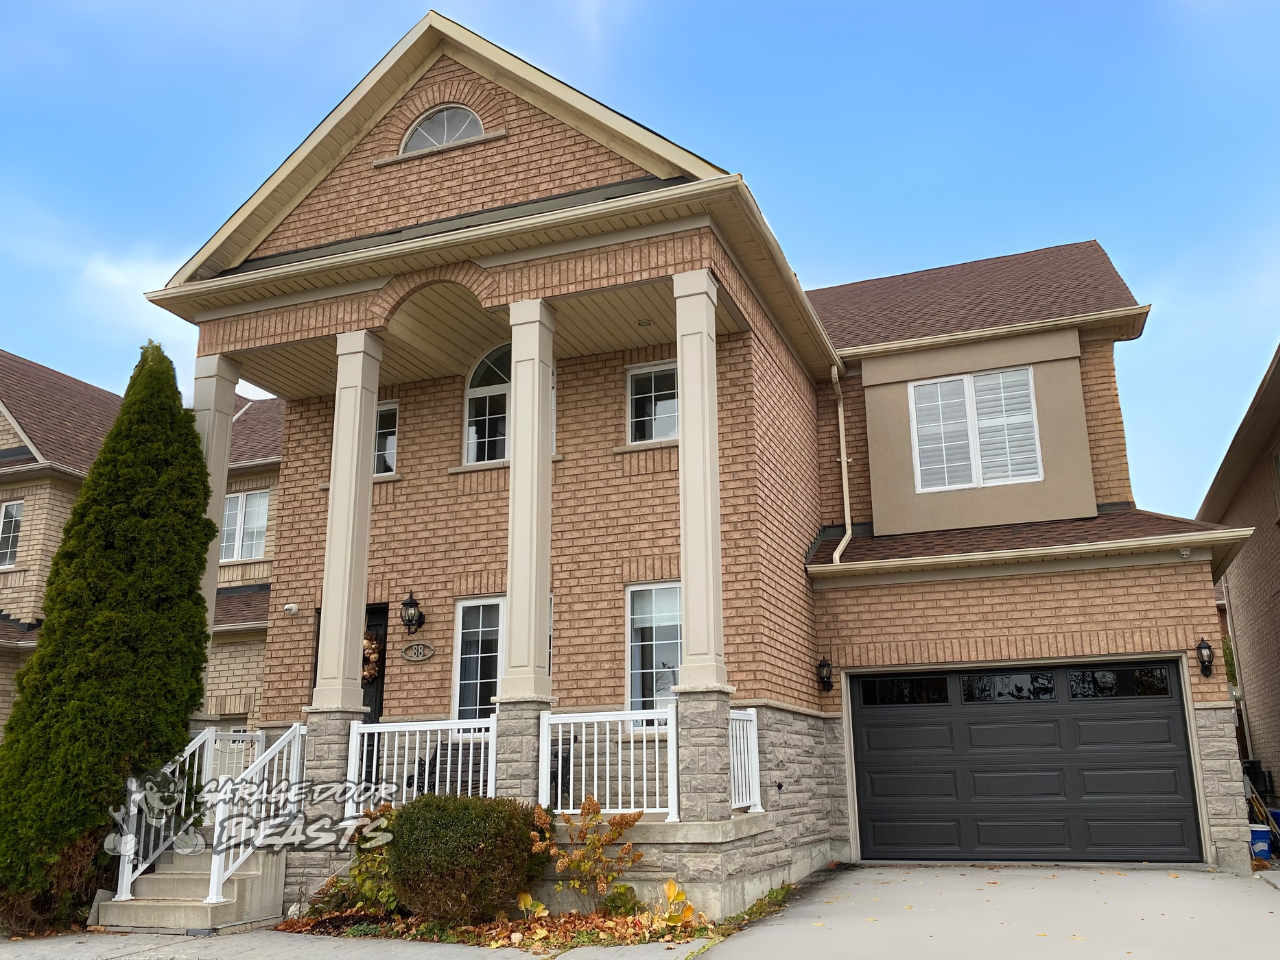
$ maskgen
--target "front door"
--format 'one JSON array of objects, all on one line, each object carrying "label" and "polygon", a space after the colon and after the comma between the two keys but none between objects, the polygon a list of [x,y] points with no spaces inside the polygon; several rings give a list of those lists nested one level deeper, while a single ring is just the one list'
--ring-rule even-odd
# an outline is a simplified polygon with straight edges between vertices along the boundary
[{"label": "front door", "polygon": [[364,719],[366,723],[379,723],[383,709],[383,694],[385,682],[388,617],[388,605],[382,604],[369,606],[366,613],[366,625],[364,637],[364,650],[362,660],[362,681],[363,704],[368,711]]}]

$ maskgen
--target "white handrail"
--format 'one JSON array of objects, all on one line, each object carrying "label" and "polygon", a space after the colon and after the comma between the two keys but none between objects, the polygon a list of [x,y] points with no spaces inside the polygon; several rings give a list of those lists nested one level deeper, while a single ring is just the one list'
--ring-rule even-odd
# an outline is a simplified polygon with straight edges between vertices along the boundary
[{"label": "white handrail", "polygon": [[237,777],[218,779],[218,798],[214,820],[214,840],[207,903],[224,903],[223,884],[250,858],[262,836],[279,818],[297,813],[301,801],[295,789],[303,778],[303,755],[306,727],[296,722],[288,731]]},{"label": "white handrail", "polygon": [[674,703],[665,708],[556,715],[544,710],[540,716],[539,745],[539,803],[548,811],[577,811],[588,794],[596,799],[604,813],[633,811],[666,812],[669,823],[679,821],[676,707]]},{"label": "white handrail", "polygon": [[[496,793],[496,766],[494,754],[494,718],[472,720],[410,721],[379,723],[352,722],[349,742],[347,781],[351,786],[389,786],[392,805],[398,807],[424,793],[494,797]],[[349,819],[360,813],[358,799],[351,795],[347,800],[346,815]]]},{"label": "white handrail", "polygon": [[751,708],[744,710],[730,710],[730,782],[731,806],[735,809],[746,807],[751,812],[762,812],[760,788],[758,730],[758,720],[756,708]]},{"label": "white handrail", "polygon": [[138,780],[131,776],[126,780],[127,798],[122,817],[123,830],[119,839],[119,854],[118,883],[115,901],[132,900],[131,885],[159,855],[172,846],[176,838],[186,832],[203,810],[202,789],[209,776],[215,730],[206,727],[190,741],[183,752],[163,767],[161,773],[173,780],[175,802],[158,810],[149,808],[149,792],[140,789]]}]

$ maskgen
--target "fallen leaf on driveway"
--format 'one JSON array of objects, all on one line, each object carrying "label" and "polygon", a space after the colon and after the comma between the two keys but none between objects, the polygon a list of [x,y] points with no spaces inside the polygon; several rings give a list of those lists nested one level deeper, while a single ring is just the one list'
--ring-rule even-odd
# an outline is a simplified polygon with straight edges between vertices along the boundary
[{"label": "fallen leaf on driveway", "polygon": [[1039,937],[1046,937],[1049,935],[1046,933],[1040,933],[1036,934]]},{"label": "fallen leaf on driveway", "polygon": [[1179,876],[1178,874],[1170,872],[1168,875],[1169,877],[1177,879]]},{"label": "fallen leaf on driveway", "polygon": [[1087,937],[1083,937],[1075,935],[1072,935],[1071,938],[1073,940],[1081,940],[1079,941],[1087,940]]},{"label": "fallen leaf on driveway", "polygon": [[909,910],[913,909],[913,905],[908,905],[904,906],[904,909]]},{"label": "fallen leaf on driveway", "polygon": [[866,918],[866,922],[878,922],[876,918]]},{"label": "fallen leaf on driveway", "polygon": [[814,923],[811,925],[818,926],[825,926],[825,924],[821,923]]}]

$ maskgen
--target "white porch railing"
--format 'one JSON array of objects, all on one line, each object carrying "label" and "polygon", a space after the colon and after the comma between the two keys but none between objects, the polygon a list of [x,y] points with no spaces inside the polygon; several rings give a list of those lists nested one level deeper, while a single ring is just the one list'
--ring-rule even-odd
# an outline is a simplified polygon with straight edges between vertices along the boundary
[{"label": "white porch railing", "polygon": [[679,822],[676,705],[664,709],[556,715],[546,711],[541,714],[539,756],[539,803],[550,812],[577,811],[588,794],[594,797],[605,813],[637,811],[667,813],[667,822]]},{"label": "white porch railing", "polygon": [[[496,765],[494,761],[494,718],[470,720],[381,723],[353,722],[351,726],[347,780],[353,784],[390,784],[396,788],[392,804],[397,807],[425,793],[492,797],[496,795]],[[356,798],[347,800],[346,816],[353,817],[360,813]]]},{"label": "white porch railing", "polygon": [[748,808],[750,812],[762,812],[760,788],[757,711],[754,707],[744,710],[731,710],[729,731],[730,749],[730,779],[731,805],[733,809]]},{"label": "white porch railing", "polygon": [[140,790],[138,781],[130,776],[127,781],[127,801],[123,812],[118,852],[120,857],[117,892],[114,900],[132,900],[131,885],[159,855],[172,846],[176,838],[186,832],[204,808],[201,793],[214,762],[214,729],[206,728],[194,737],[181,754],[162,768],[162,774],[170,778],[168,788],[173,792],[162,798],[163,804],[153,806],[147,802],[153,798],[147,791]]},{"label": "white porch railing", "polygon": [[234,778],[239,777],[247,768],[253,764],[266,748],[266,735],[264,731],[253,733],[216,732],[212,735],[214,740],[211,770],[206,776],[206,781],[215,778],[229,777]]},{"label": "white porch railing", "polygon": [[262,753],[238,777],[220,779],[213,826],[213,846],[208,903],[226,902],[222,892],[223,885],[248,859],[265,833],[283,819],[296,814],[302,805],[297,786],[302,782],[306,727],[296,722],[283,736]]}]

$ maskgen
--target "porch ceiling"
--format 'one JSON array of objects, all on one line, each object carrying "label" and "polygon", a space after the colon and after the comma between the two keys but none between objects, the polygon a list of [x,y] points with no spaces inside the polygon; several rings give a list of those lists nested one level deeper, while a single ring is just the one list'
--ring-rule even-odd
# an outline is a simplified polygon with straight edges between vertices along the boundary
[{"label": "porch ceiling", "polygon": [[[510,338],[507,308],[485,310],[470,292],[458,284],[440,283],[420,290],[399,309],[385,329],[377,331],[386,345],[379,380],[384,385],[466,375],[481,355]],[[553,299],[556,317],[555,356],[563,358],[578,357],[675,342],[676,336],[675,304],[670,278]],[[277,395],[292,400],[334,393],[336,376],[335,337],[329,336],[230,354],[240,364],[244,379]],[[746,331],[747,325],[736,305],[723,292],[716,306],[717,332],[723,334]]]}]

